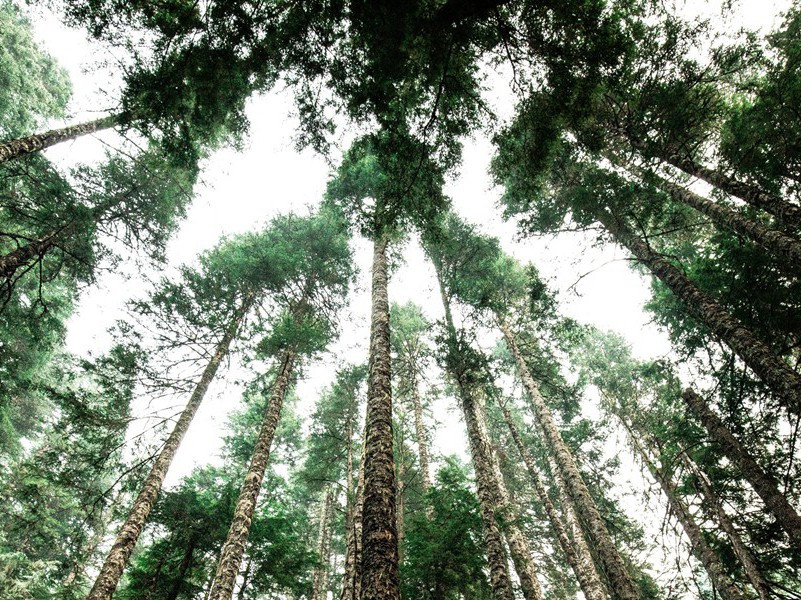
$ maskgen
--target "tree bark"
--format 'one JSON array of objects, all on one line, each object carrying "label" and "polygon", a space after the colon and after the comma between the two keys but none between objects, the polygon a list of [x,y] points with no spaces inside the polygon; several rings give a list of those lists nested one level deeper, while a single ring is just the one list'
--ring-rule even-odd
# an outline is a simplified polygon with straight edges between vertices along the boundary
[{"label": "tree bark", "polygon": [[709,407],[704,399],[688,387],[681,395],[692,413],[701,421],[712,441],[716,443],[728,459],[734,464],[760,497],[779,525],[785,529],[793,546],[801,551],[801,516],[780,491],[776,480],[762,469],[746,448],[742,445],[721,420]]},{"label": "tree bark", "polygon": [[396,525],[396,488],[393,449],[390,338],[388,291],[387,236],[382,233],[375,241],[372,274],[372,305],[364,465],[364,493],[362,543],[362,569],[361,600],[399,600],[399,588],[398,543]]},{"label": "tree bark", "polygon": [[422,493],[425,495],[431,487],[430,466],[430,462],[428,452],[428,437],[423,418],[423,409],[415,377],[412,382],[411,390],[415,424],[415,434],[418,447],[418,456]]},{"label": "tree bark", "polygon": [[159,492],[172,460],[214,377],[233,340],[250,305],[251,300],[245,300],[242,306],[230,323],[196,386],[190,399],[158,456],[111,548],[86,600],[110,600],[114,592]]},{"label": "tree bark", "polygon": [[253,451],[250,464],[240,492],[227,538],[222,548],[214,580],[209,596],[210,600],[230,600],[241,564],[266,467],[269,459],[271,446],[280,418],[284,399],[291,380],[292,372],[296,359],[296,353],[291,349],[285,351],[281,363],[265,413],[260,432]]},{"label": "tree bark", "polygon": [[771,596],[770,587],[762,575],[758,562],[745,543],[726,512],[706,475],[684,452],[682,455],[683,461],[689,470],[695,475],[695,479],[700,488],[704,503],[709,509],[713,515],[713,519],[717,522],[730,540],[735,555],[742,566],[745,573],[760,600],[770,600]]},{"label": "tree bark", "polygon": [[[545,510],[555,536],[566,557],[567,561],[574,573],[586,600],[606,600],[607,596],[604,591],[603,585],[596,571],[591,554],[581,533],[572,532],[575,540],[571,541],[567,528],[550,498],[539,476],[535,460],[523,442],[518,429],[507,406],[499,398],[499,405],[503,413],[505,421],[516,446],[522,458],[536,495]],[[565,507],[565,511],[570,509]]]},{"label": "tree bark", "polygon": [[517,345],[516,340],[510,328],[498,317],[499,327],[517,364],[519,375],[528,393],[536,414],[537,421],[551,450],[570,497],[573,501],[580,518],[587,528],[587,532],[597,552],[610,585],[613,596],[622,600],[640,600],[640,594],[611,538],[576,464],[574,457],[562,438],[556,423],[539,390]]},{"label": "tree bark", "polygon": [[249,558],[243,571],[242,576],[242,582],[237,595],[238,600],[245,600],[247,588],[251,574],[252,564],[252,558]]},{"label": "tree bark", "polygon": [[[801,261],[801,242],[789,235],[766,226],[759,222],[746,217],[733,208],[706,198],[658,175],[652,174],[658,185],[668,193],[675,201],[686,205],[700,212],[711,219],[716,224],[756,243],[777,259],[777,266],[790,277],[798,277]],[[633,172],[642,180],[648,179],[645,171],[629,163],[623,167]]]},{"label": "tree bark", "polygon": [[111,115],[90,121],[16,139],[0,143],[0,164],[50,147],[62,142],[67,141],[116,126],[119,122],[121,115]]},{"label": "tree bark", "polygon": [[686,503],[677,495],[675,483],[654,465],[644,449],[639,443],[634,433],[626,427],[629,434],[630,441],[651,474],[661,487],[666,498],[671,511],[680,523],[690,542],[692,553],[702,564],[717,592],[723,600],[745,600],[745,596],[733,583],[726,573],[719,557],[705,540],[703,532],[694,519]]},{"label": "tree bark", "polygon": [[675,294],[685,305],[690,314],[705,324],[712,332],[726,343],[785,403],[788,409],[796,413],[801,412],[801,375],[792,370],[788,364],[774,354],[771,349],[713,298],[698,288],[682,271],[667,260],[636,235],[616,216],[601,209],[596,214],[597,219],[619,243],[625,247]]},{"label": "tree bark", "polygon": [[327,485],[321,505],[320,519],[318,531],[318,535],[317,552],[319,564],[314,570],[312,600],[324,600],[326,596],[326,592],[325,588],[327,583],[328,559],[326,552],[328,545],[328,536],[330,528],[329,521],[333,505],[333,496],[331,485]]},{"label": "tree bark", "polygon": [[397,475],[396,479],[397,483],[396,504],[396,522],[398,545],[398,555],[399,563],[403,562],[403,544],[405,533],[404,510],[405,478],[405,458],[403,450],[403,439],[400,435],[399,446],[398,459],[396,463],[397,467]]},{"label": "tree bark", "polygon": [[36,258],[40,258],[57,243],[58,235],[59,232],[53,232],[38,239],[33,240],[11,251],[0,257],[0,280],[10,281],[19,269],[25,267]]},{"label": "tree bark", "polygon": [[485,412],[483,403],[479,400],[474,405],[480,438],[480,442],[485,449],[490,464],[493,484],[496,494],[496,509],[501,518],[502,528],[519,581],[522,592],[525,600],[543,600],[543,594],[538,580],[533,558],[528,541],[518,526],[519,518],[519,512],[512,502],[500,466],[499,461],[490,441],[490,437],[486,424]]},{"label": "tree bark", "polygon": [[356,496],[352,506],[352,515],[350,519],[350,526],[347,532],[346,541],[346,551],[342,590],[340,596],[340,600],[359,600],[361,592],[362,524],[362,516],[364,481],[364,447],[363,447],[362,458],[359,469]]}]

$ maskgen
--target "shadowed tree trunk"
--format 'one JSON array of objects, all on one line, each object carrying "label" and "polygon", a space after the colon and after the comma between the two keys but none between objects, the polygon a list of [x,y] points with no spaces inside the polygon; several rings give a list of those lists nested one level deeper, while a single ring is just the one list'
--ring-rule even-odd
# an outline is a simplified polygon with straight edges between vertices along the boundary
[{"label": "shadowed tree trunk", "polygon": [[537,573],[528,540],[519,528],[519,512],[512,502],[510,495],[506,486],[496,453],[491,443],[486,423],[485,409],[482,401],[477,401],[474,405],[479,430],[480,442],[485,449],[491,467],[492,481],[496,494],[496,505],[497,511],[500,516],[503,531],[525,600],[542,600],[543,596],[537,577]]},{"label": "shadowed tree trunk", "polygon": [[364,464],[364,498],[362,524],[361,600],[399,600],[398,544],[396,525],[396,488],[393,449],[390,338],[388,291],[387,236],[382,233],[375,239],[372,274],[372,305]]},{"label": "shadowed tree trunk", "polygon": [[762,575],[758,562],[745,543],[726,512],[706,475],[684,452],[681,456],[686,467],[695,475],[695,479],[701,491],[704,503],[713,514],[713,518],[720,526],[730,540],[735,555],[742,566],[750,583],[756,592],[760,600],[770,600],[771,596],[770,587]]},{"label": "shadowed tree trunk", "polygon": [[220,365],[227,353],[239,327],[253,299],[247,298],[229,325],[197,384],[189,401],[180,416],[175,426],[156,459],[111,549],[104,562],[89,594],[86,600],[110,600],[114,592],[159,492],[172,460]]},{"label": "shadowed tree trunk", "polygon": [[317,550],[319,565],[315,568],[313,578],[313,587],[312,600],[323,600],[326,596],[326,592],[325,588],[327,583],[328,561],[327,549],[328,549],[330,525],[330,518],[333,505],[333,495],[331,485],[327,485],[325,491],[321,504],[320,520],[319,524]]},{"label": "shadowed tree trunk", "polygon": [[414,414],[415,428],[415,434],[418,447],[418,451],[419,469],[421,477],[421,485],[423,496],[427,493],[431,486],[430,468],[430,464],[428,452],[428,438],[426,429],[423,418],[423,410],[416,379],[416,375],[413,372],[411,386],[411,391]]},{"label": "shadowed tree trunk", "polygon": [[640,600],[640,594],[611,538],[576,464],[574,457],[562,438],[556,423],[539,390],[517,345],[516,340],[511,330],[499,317],[499,326],[517,365],[519,375],[533,405],[537,421],[542,429],[545,440],[552,453],[558,469],[564,481],[568,493],[574,504],[580,519],[586,526],[587,532],[596,550],[610,585],[612,594],[621,600]]},{"label": "shadowed tree trunk", "polygon": [[403,451],[403,437],[402,434],[399,438],[398,448],[397,473],[396,512],[398,547],[399,562],[403,562],[403,544],[405,533],[404,510],[405,478],[405,454]]},{"label": "shadowed tree trunk", "polygon": [[167,600],[176,600],[180,594],[187,572],[188,572],[192,562],[196,541],[193,537],[188,544],[184,551],[184,555],[180,564],[176,580],[167,596]]},{"label": "shadowed tree trunk", "polygon": [[751,485],[781,527],[785,529],[794,548],[801,549],[801,517],[781,492],[774,477],[765,472],[747,450],[731,432],[717,415],[709,407],[704,399],[688,387],[683,393],[682,397],[694,415],[701,421],[712,441],[716,443],[723,453],[739,470],[741,474]]},{"label": "shadowed tree trunk", "polygon": [[736,587],[726,573],[719,557],[706,541],[703,532],[694,519],[687,504],[677,494],[675,483],[664,473],[654,465],[644,448],[640,445],[635,434],[624,422],[624,426],[628,432],[630,441],[642,461],[663,490],[671,512],[675,515],[690,542],[692,553],[704,567],[716,591],[723,600],[745,600],[746,596]]},{"label": "shadowed tree trunk", "polygon": [[359,600],[361,587],[362,526],[362,515],[364,480],[364,447],[363,447],[356,492],[356,496],[353,502],[350,519],[350,525],[347,531],[345,565],[342,588],[339,600]]},{"label": "shadowed tree trunk", "polygon": [[51,130],[40,134],[36,134],[0,143],[0,164],[53,146],[62,142],[71,140],[89,134],[113,127],[119,123],[120,115],[113,115],[58,129]]},{"label": "shadowed tree trunk", "polygon": [[289,386],[296,357],[294,350],[285,350],[266,409],[260,432],[251,457],[251,461],[240,492],[226,540],[222,548],[214,580],[209,596],[210,600],[230,600],[243,558],[251,524],[269,457],[273,438],[280,419],[284,399]]},{"label": "shadowed tree trunk", "polygon": [[597,220],[606,228],[616,241],[625,247],[682,301],[690,314],[706,325],[711,331],[728,345],[784,402],[786,406],[796,414],[801,412],[801,376],[793,370],[750,330],[728,312],[723,305],[697,287],[682,271],[667,260],[631,231],[618,217],[601,208],[596,213]]},{"label": "shadowed tree trunk", "polygon": [[507,407],[499,397],[499,405],[503,413],[504,419],[523,461],[539,502],[543,505],[556,538],[566,557],[567,561],[574,573],[586,600],[606,600],[607,596],[604,591],[603,585],[596,571],[591,554],[581,533],[573,531],[574,540],[572,542],[566,526],[549,496],[539,476],[534,458],[526,447]]}]

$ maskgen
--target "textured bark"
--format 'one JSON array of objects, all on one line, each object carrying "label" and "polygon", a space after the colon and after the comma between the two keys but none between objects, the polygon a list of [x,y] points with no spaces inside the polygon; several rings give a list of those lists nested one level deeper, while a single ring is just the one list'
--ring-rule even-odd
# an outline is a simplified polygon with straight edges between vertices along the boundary
[{"label": "textured bark", "polygon": [[596,549],[604,571],[609,582],[613,596],[622,600],[639,600],[640,594],[610,536],[576,464],[574,457],[562,438],[555,421],[540,392],[521,354],[512,331],[503,321],[499,319],[499,325],[517,365],[519,375],[530,397],[538,423],[542,430],[546,441],[552,452],[559,471],[580,518],[587,528],[587,533]]},{"label": "textured bark", "polygon": [[419,469],[421,476],[421,484],[422,492],[425,496],[431,486],[430,467],[430,463],[428,451],[428,438],[426,429],[423,418],[423,412],[422,403],[419,394],[416,379],[413,379],[411,391],[414,414],[416,440],[418,447],[418,453]]},{"label": "textured bark", "polygon": [[519,512],[513,504],[504,479],[496,453],[492,446],[486,424],[485,410],[482,401],[477,401],[474,405],[479,430],[480,442],[486,450],[486,454],[490,464],[493,487],[495,491],[497,512],[501,517],[502,528],[519,581],[524,600],[543,600],[543,594],[538,580],[533,558],[528,540],[518,526],[519,518]]},{"label": "textured bark", "polygon": [[682,271],[667,260],[631,231],[620,219],[602,209],[597,212],[596,217],[615,239],[626,248],[676,295],[685,305],[690,314],[705,324],[711,332],[725,342],[785,403],[788,409],[796,413],[801,412],[801,376],[793,370],[750,330],[728,312],[723,305],[697,287]]},{"label": "textured bark", "polygon": [[113,115],[95,120],[74,125],[0,143],[0,164],[47,148],[62,142],[74,139],[89,134],[113,127],[119,123],[119,115]]},{"label": "textured bark", "polygon": [[[398,544],[398,555],[399,563],[403,561],[403,544],[405,533],[404,510],[405,478],[405,466],[404,453],[400,450],[397,463],[397,475],[396,506],[396,524]],[[402,449],[403,440],[401,439],[398,448]]]},{"label": "textured bark", "polygon": [[712,441],[716,443],[728,459],[734,464],[760,497],[779,525],[785,529],[793,546],[801,551],[801,517],[781,492],[774,477],[764,471],[748,451],[731,432],[717,415],[709,408],[704,399],[688,387],[681,395],[692,412],[701,421]]},{"label": "textured bark", "polygon": [[240,492],[226,540],[222,548],[217,566],[215,577],[209,596],[210,600],[230,600],[243,558],[251,524],[269,457],[273,438],[280,419],[284,398],[290,383],[296,356],[293,350],[285,350],[266,409],[260,432],[251,457],[251,461]]},{"label": "textured bark", "polygon": [[33,240],[0,257],[0,280],[8,280],[12,279],[18,270],[27,266],[33,261],[45,255],[57,242],[59,237],[57,231],[37,239]]},{"label": "textured bark", "polygon": [[387,237],[382,235],[375,241],[372,274],[372,305],[365,444],[363,525],[362,536],[362,576],[361,600],[399,600],[398,544],[396,525],[396,488],[393,449],[389,310],[388,295]]},{"label": "textured bark", "polygon": [[[706,167],[689,157],[680,155],[674,155],[666,152],[648,154],[649,157],[656,158],[723,191],[775,216],[786,224],[797,228],[801,227],[801,206],[793,204],[780,197],[762,190],[759,186],[739,181],[717,170]],[[638,140],[630,138],[633,147],[638,150],[648,152],[644,144]]]},{"label": "textured bark", "polygon": [[[706,198],[657,175],[652,175],[663,189],[676,201],[695,209],[708,217],[716,224],[754,242],[778,259],[777,264],[786,274],[792,277],[797,276],[801,267],[801,242],[789,235],[766,226],[759,222],[746,217],[733,208]],[[630,164],[625,166],[642,179],[646,178],[645,171]]]},{"label": "textured bark", "polygon": [[326,592],[328,568],[328,561],[329,557],[327,551],[329,547],[330,518],[333,507],[333,502],[334,496],[330,485],[326,486],[324,496],[321,503],[320,520],[318,530],[318,534],[317,553],[319,564],[315,569],[313,575],[313,590],[311,600],[324,600],[326,597]]},{"label": "textured bark", "polygon": [[653,477],[658,482],[664,493],[671,511],[677,518],[690,542],[692,553],[702,564],[717,592],[723,600],[745,600],[746,596],[736,587],[726,573],[718,556],[705,540],[703,532],[694,519],[687,504],[677,495],[675,483],[659,469],[655,466],[643,448],[639,443],[635,434],[629,430],[629,438],[637,453]]},{"label": "textured bark", "polygon": [[[549,496],[539,476],[534,458],[524,443],[507,407],[503,402],[499,402],[505,421],[516,446],[521,456],[538,500],[543,505],[555,536],[566,557],[567,561],[574,573],[586,600],[606,600],[607,596],[604,591],[603,585],[596,571],[591,554],[580,532],[572,542],[566,526]],[[565,511],[570,510],[566,506]],[[576,534],[575,530],[572,535]]]},{"label": "textured bark", "polygon": [[346,538],[346,547],[345,566],[340,600],[359,600],[361,591],[361,568],[362,546],[362,515],[364,480],[364,450],[363,448],[361,465],[359,469],[356,497],[353,503],[349,526]]},{"label": "textured bark", "polygon": [[125,522],[120,530],[86,600],[109,600],[113,594],[160,490],[172,460],[214,377],[233,340],[240,325],[250,305],[250,301],[246,300],[229,325],[196,386],[190,399],[155,461],[133,505]]},{"label": "textured bark", "polygon": [[712,514],[714,519],[719,525],[722,531],[726,533],[732,545],[733,551],[760,600],[770,600],[771,596],[769,585],[762,575],[758,562],[745,543],[726,512],[705,473],[691,460],[683,453],[683,461],[689,470],[695,475],[695,479],[701,491],[703,502]]}]

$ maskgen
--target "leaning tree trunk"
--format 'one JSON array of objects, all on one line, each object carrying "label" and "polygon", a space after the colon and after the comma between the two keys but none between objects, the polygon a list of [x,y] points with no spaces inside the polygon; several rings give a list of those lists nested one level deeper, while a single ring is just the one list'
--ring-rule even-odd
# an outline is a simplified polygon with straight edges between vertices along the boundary
[{"label": "leaning tree trunk", "polygon": [[176,600],[180,593],[187,573],[192,563],[196,541],[193,537],[190,541],[184,551],[184,555],[179,566],[177,577],[166,598],[166,600]]},{"label": "leaning tree trunk", "polygon": [[362,576],[361,600],[399,600],[399,561],[396,522],[396,489],[393,448],[389,304],[388,295],[387,235],[382,233],[375,241],[372,274],[372,308],[365,441],[364,476],[364,499],[362,521]]},{"label": "leaning tree trunk", "polygon": [[27,266],[36,259],[40,259],[53,247],[57,244],[61,236],[57,235],[61,232],[53,232],[40,238],[32,240],[24,244],[0,257],[0,281],[4,280],[8,282],[12,279],[18,270]]},{"label": "leaning tree trunk", "polygon": [[240,492],[226,540],[222,548],[214,579],[209,596],[210,600],[230,600],[241,564],[258,498],[269,457],[273,438],[280,419],[284,399],[289,386],[296,357],[294,350],[285,350],[266,409],[260,432],[251,457],[251,461]]},{"label": "leaning tree trunk", "polygon": [[[492,485],[492,472],[486,452],[486,448],[482,445],[475,410],[475,384],[465,380],[462,374],[452,368],[449,374],[456,385],[466,425],[471,455],[476,477],[476,485],[482,519],[482,526],[490,577],[490,582],[494,600],[514,600],[514,594],[509,573],[508,562],[504,548],[495,508],[495,492]],[[452,343],[456,341],[456,331],[451,312],[449,300],[439,273],[439,265],[435,262],[446,319],[447,333]]]},{"label": "leaning tree trunk", "polygon": [[362,537],[362,516],[364,481],[364,447],[358,474],[358,480],[355,499],[350,512],[350,523],[346,537],[346,547],[345,566],[340,600],[359,600],[361,592]]},{"label": "leaning tree trunk", "polygon": [[525,600],[542,600],[543,596],[528,541],[518,526],[519,514],[512,501],[504,480],[497,455],[491,444],[487,427],[484,407],[482,401],[477,401],[474,405],[479,430],[480,442],[485,449],[491,467],[492,481],[496,496],[496,509],[501,518],[502,528],[519,581],[522,592]]},{"label": "leaning tree trunk", "polygon": [[694,415],[701,421],[712,441],[718,445],[726,457],[734,464],[760,497],[779,525],[785,529],[793,546],[801,551],[801,516],[780,491],[777,482],[774,477],[764,471],[748,451],[731,432],[717,415],[709,407],[704,399],[688,387],[683,393],[682,397]]},{"label": "leaning tree trunk", "polygon": [[790,277],[798,276],[801,265],[801,242],[789,235],[766,226],[758,221],[745,217],[736,209],[708,199],[656,174],[651,174],[633,164],[622,165],[645,182],[649,176],[654,177],[658,186],[664,190],[677,202],[687,205],[708,217],[721,228],[727,229],[756,243],[777,259],[777,266]]},{"label": "leaning tree trunk", "polygon": [[801,376],[779,357],[749,329],[727,311],[723,305],[697,287],[682,271],[667,260],[631,231],[618,217],[600,209],[596,214],[597,219],[619,243],[628,249],[685,304],[689,313],[707,326],[713,334],[721,339],[784,401],[789,409],[796,413],[801,412]]},{"label": "leaning tree trunk", "polygon": [[551,450],[570,497],[573,501],[580,518],[587,528],[587,532],[597,552],[610,585],[612,593],[621,600],[639,600],[640,594],[611,538],[576,464],[574,457],[562,438],[556,423],[539,390],[517,345],[516,340],[510,328],[499,318],[499,325],[517,365],[520,377],[528,393],[534,408],[537,420],[543,432],[546,441]]},{"label": "leaning tree trunk", "polygon": [[155,461],[117,537],[98,574],[87,600],[110,600],[114,592],[159,492],[172,460],[214,377],[231,344],[252,300],[247,298],[229,325],[196,386],[190,399]]},{"label": "leaning tree trunk", "polygon": [[771,596],[770,587],[763,576],[759,565],[755,557],[747,546],[723,507],[707,476],[686,454],[682,454],[683,462],[694,475],[700,488],[704,503],[709,508],[713,515],[713,519],[718,523],[731,542],[733,551],[743,568],[747,578],[756,592],[760,600],[770,600]]},{"label": "leaning tree trunk", "polygon": [[756,185],[741,182],[727,175],[716,169],[706,167],[689,157],[671,154],[667,152],[649,152],[639,140],[629,138],[634,148],[643,153],[645,156],[658,159],[682,171],[687,174],[702,180],[724,192],[775,216],[784,223],[795,228],[801,228],[801,206],[795,205],[776,195],[767,192]]},{"label": "leaning tree trunk", "polygon": [[0,164],[50,147],[60,143],[116,126],[121,118],[118,114],[74,125],[0,143]]},{"label": "leaning tree trunk", "polygon": [[[571,532],[575,539],[571,540],[567,528],[550,498],[539,476],[534,458],[523,442],[519,431],[512,418],[510,411],[503,401],[499,399],[499,404],[509,431],[522,458],[536,495],[539,501],[544,507],[555,536],[566,557],[567,561],[574,573],[586,600],[606,600],[607,596],[604,591],[603,585],[595,569],[592,557],[581,532]],[[565,511],[570,509],[565,506]]]},{"label": "leaning tree trunk", "polygon": [[635,434],[627,428],[630,441],[648,470],[661,487],[666,498],[671,511],[680,523],[690,542],[692,553],[704,567],[714,588],[723,600],[745,600],[746,596],[736,587],[726,573],[720,558],[708,544],[701,529],[695,521],[687,504],[678,496],[675,483],[654,465],[644,449],[639,443]]}]

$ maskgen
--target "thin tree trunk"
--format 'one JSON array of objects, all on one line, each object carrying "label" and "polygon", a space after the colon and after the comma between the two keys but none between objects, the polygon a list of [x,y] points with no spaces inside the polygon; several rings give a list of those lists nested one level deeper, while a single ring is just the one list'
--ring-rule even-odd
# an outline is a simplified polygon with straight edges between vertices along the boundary
[{"label": "thin tree trunk", "polygon": [[519,518],[519,513],[512,501],[505,482],[496,453],[492,446],[487,426],[484,406],[481,401],[477,401],[474,406],[482,444],[486,450],[490,465],[493,482],[496,493],[496,505],[497,511],[501,517],[502,528],[519,581],[522,592],[525,600],[543,600],[543,594],[538,580],[533,558],[528,541],[518,526]]},{"label": "thin tree trunk", "polygon": [[359,469],[356,496],[353,508],[350,527],[347,532],[345,565],[342,590],[340,596],[340,600],[359,600],[361,591],[362,533],[362,515],[364,480],[364,447],[363,446],[362,457]]},{"label": "thin tree trunk", "polygon": [[[535,460],[523,442],[518,429],[513,420],[510,411],[503,401],[499,399],[499,404],[503,413],[506,424],[525,465],[538,500],[544,507],[554,533],[577,580],[586,600],[606,600],[607,596],[604,591],[603,585],[596,571],[591,554],[581,533],[573,532],[574,540],[570,539],[566,526],[549,496],[539,476]],[[565,511],[570,509],[566,506]]]},{"label": "thin tree trunk", "polygon": [[40,258],[57,243],[58,232],[54,232],[38,239],[32,240],[0,257],[0,280],[11,280],[19,269],[24,267],[31,263],[34,259]]},{"label": "thin tree trunk", "polygon": [[[795,205],[780,197],[762,190],[759,186],[739,181],[725,174],[718,170],[706,167],[686,156],[673,155],[667,152],[647,153],[647,155],[664,162],[723,191],[775,216],[787,225],[797,228],[801,228],[801,206]],[[629,138],[634,148],[642,152],[646,150],[645,145],[637,140]]]},{"label": "thin tree trunk", "polygon": [[133,505],[125,522],[120,530],[86,600],[110,600],[119,582],[121,576],[159,492],[172,460],[214,377],[223,359],[226,355],[241,323],[252,301],[247,299],[230,323],[195,388],[192,395],[152,467]]},{"label": "thin tree trunk", "polygon": [[[464,378],[462,373],[457,372],[452,368],[448,374],[456,385],[466,425],[472,460],[476,476],[476,485],[482,519],[482,526],[490,577],[490,582],[494,600],[514,600],[514,594],[509,573],[507,556],[504,549],[495,509],[495,492],[491,484],[492,472],[486,453],[486,448],[482,446],[478,423],[475,412],[475,388]],[[440,266],[434,260],[437,271],[437,275],[445,313],[447,330],[451,342],[456,342],[457,335],[450,308],[450,304],[439,272]]]},{"label": "thin tree trunk", "polygon": [[706,475],[686,454],[682,454],[683,461],[689,470],[694,474],[701,491],[704,503],[711,510],[714,519],[730,540],[735,555],[741,564],[749,581],[756,592],[760,600],[770,600],[771,596],[769,585],[762,575],[758,562],[745,543],[726,512]]},{"label": "thin tree trunk", "polygon": [[403,561],[403,544],[405,533],[404,510],[405,478],[405,458],[403,450],[403,439],[400,435],[399,446],[398,459],[396,463],[397,467],[396,522],[398,544],[398,551],[399,563]]},{"label": "thin tree trunk", "polygon": [[120,115],[111,115],[90,121],[16,139],[0,143],[0,164],[50,147],[62,142],[70,140],[116,126],[119,122]]},{"label": "thin tree trunk", "polygon": [[230,600],[244,554],[251,524],[269,457],[273,438],[280,419],[284,398],[289,386],[296,357],[294,350],[286,350],[282,358],[281,365],[276,377],[259,434],[251,457],[251,461],[240,492],[226,540],[222,548],[209,598],[213,600]]},{"label": "thin tree trunk", "polygon": [[252,558],[249,558],[243,571],[242,578],[242,582],[237,595],[238,600],[245,600],[247,588],[251,574],[252,564]]},{"label": "thin tree trunk", "polygon": [[387,236],[383,233],[375,240],[372,275],[372,305],[365,447],[364,471],[363,542],[361,600],[399,600],[399,587],[398,544],[396,525],[396,488],[393,449],[389,307],[388,296]]},{"label": "thin tree trunk", "polygon": [[562,438],[556,423],[539,390],[517,345],[516,340],[510,328],[499,318],[499,325],[517,365],[519,374],[532,402],[538,422],[563,478],[568,492],[582,521],[587,526],[587,531],[597,552],[610,585],[612,594],[621,600],[639,600],[640,594],[611,538],[576,464],[574,457]]},{"label": "thin tree trunk", "polygon": [[185,550],[184,555],[180,564],[176,580],[169,592],[167,596],[167,600],[176,600],[181,591],[186,575],[191,565],[193,557],[196,540],[192,539]]},{"label": "thin tree trunk", "polygon": [[776,480],[762,469],[748,451],[731,432],[717,415],[709,407],[701,396],[689,388],[683,392],[682,396],[692,413],[701,421],[712,441],[716,443],[728,459],[734,464],[760,497],[779,525],[785,529],[793,546],[801,550],[801,516],[780,491]]},{"label": "thin tree trunk", "polygon": [[319,565],[315,568],[313,578],[313,587],[312,600],[322,600],[324,596],[323,588],[325,584],[324,572],[327,572],[327,567],[324,560],[326,545],[326,537],[329,526],[328,519],[331,508],[332,500],[333,496],[331,486],[327,484],[321,504],[320,518],[318,532],[317,555],[318,555]]},{"label": "thin tree trunk", "polygon": [[631,231],[619,218],[601,209],[595,214],[598,220],[618,242],[627,248],[685,304],[689,313],[705,324],[712,332],[726,343],[780,398],[784,399],[786,406],[795,413],[801,412],[801,375],[792,370],[788,364],[774,354],[771,349],[713,298],[698,288],[682,271],[667,260]]},{"label": "thin tree trunk", "polygon": [[427,493],[431,486],[430,465],[428,450],[428,437],[423,418],[423,410],[416,379],[413,375],[411,391],[414,414],[416,439],[418,447],[418,454],[419,468],[421,476],[421,485],[423,496]]},{"label": "thin tree trunk", "polygon": [[694,519],[686,503],[678,496],[675,483],[654,465],[644,449],[639,443],[636,436],[624,422],[630,441],[651,474],[661,487],[666,498],[671,511],[679,521],[690,542],[692,553],[702,564],[717,592],[723,600],[745,600],[744,594],[736,587],[725,572],[720,558],[705,540],[703,532]]},{"label": "thin tree trunk", "polygon": [[[721,228],[728,229],[756,243],[777,259],[777,264],[781,270],[791,277],[798,276],[801,259],[801,242],[789,235],[766,226],[755,220],[749,219],[733,208],[706,198],[656,174],[650,174],[665,191],[676,201],[695,209],[708,217]],[[633,164],[624,164],[623,166],[643,181],[647,180],[649,173]]]}]

